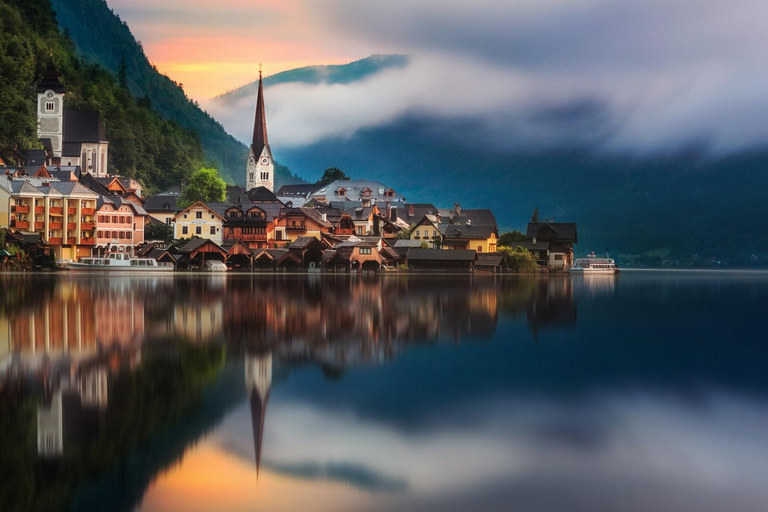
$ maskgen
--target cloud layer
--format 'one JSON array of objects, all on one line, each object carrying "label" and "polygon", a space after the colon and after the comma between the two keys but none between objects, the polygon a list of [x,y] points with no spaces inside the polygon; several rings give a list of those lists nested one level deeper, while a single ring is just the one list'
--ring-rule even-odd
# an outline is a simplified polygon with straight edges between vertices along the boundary
[{"label": "cloud layer", "polygon": [[[768,32],[760,25],[768,16],[768,4],[754,0],[740,0],[726,4],[710,1],[617,0],[613,2],[552,0],[503,3],[487,0],[469,2],[426,0],[421,2],[326,0],[304,4],[299,11],[318,20],[313,37],[323,33],[333,45],[354,44],[413,55],[408,68],[383,72],[363,81],[344,85],[281,84],[267,90],[267,105],[272,142],[276,148],[299,146],[329,138],[353,136],[358,130],[380,126],[408,116],[427,118],[467,128],[446,134],[471,147],[480,144],[512,149],[581,146],[643,153],[669,151],[696,145],[720,153],[762,145],[768,141],[768,60]],[[211,113],[241,140],[249,140],[254,100],[250,98],[235,106],[207,105]]]}]

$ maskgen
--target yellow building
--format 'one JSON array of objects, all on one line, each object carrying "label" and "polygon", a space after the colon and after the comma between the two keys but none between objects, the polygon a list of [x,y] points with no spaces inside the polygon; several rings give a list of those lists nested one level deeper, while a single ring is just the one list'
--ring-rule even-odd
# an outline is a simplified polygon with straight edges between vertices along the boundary
[{"label": "yellow building", "polygon": [[412,229],[410,240],[425,242],[431,247],[449,249],[473,250],[479,253],[492,252],[497,251],[498,237],[498,231],[494,215],[491,211],[486,209],[476,210],[462,210],[458,204],[452,210],[438,210],[438,215],[425,215]]},{"label": "yellow building", "polygon": [[[222,241],[224,217],[223,210],[227,208],[227,204],[221,205],[220,204],[208,205],[199,201],[183,210],[173,217],[174,230],[174,239],[183,239],[196,237],[210,240],[220,245]],[[222,213],[219,212],[220,208]]]},{"label": "yellow building", "polygon": [[95,212],[99,195],[77,182],[60,182],[45,178],[0,179],[0,227],[8,227],[14,231],[40,233],[42,237],[51,247],[56,258],[66,258],[74,260],[82,256],[90,256],[91,250],[95,243]]}]

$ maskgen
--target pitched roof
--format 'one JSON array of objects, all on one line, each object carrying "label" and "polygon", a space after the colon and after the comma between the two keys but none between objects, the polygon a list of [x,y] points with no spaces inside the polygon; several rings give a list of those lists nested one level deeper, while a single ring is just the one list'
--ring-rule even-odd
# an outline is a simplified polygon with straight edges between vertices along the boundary
[{"label": "pitched roof", "polygon": [[315,242],[320,242],[315,237],[309,236],[303,236],[298,238],[288,246],[291,249],[303,249],[308,247]]},{"label": "pitched roof", "polygon": [[[325,198],[326,202],[350,200],[355,201],[362,199],[369,199],[373,202],[394,202],[401,203],[405,201],[405,197],[378,181],[372,180],[337,180],[312,193],[312,197],[321,197]],[[336,195],[336,191],[343,188],[346,192],[344,196]],[[364,196],[363,193],[367,189],[371,191],[370,196]],[[387,197],[386,193],[391,190],[394,194],[393,197]]]},{"label": "pitched roof", "polygon": [[477,260],[476,265],[481,266],[496,266],[500,265],[504,263],[507,257],[505,253],[499,252],[490,252],[488,253],[477,253]]},{"label": "pitched roof", "polygon": [[82,142],[63,142],[62,147],[62,158],[67,157],[81,157],[82,149]]},{"label": "pitched roof", "polygon": [[251,145],[255,153],[260,154],[265,146],[268,146],[268,138],[266,116],[264,104],[264,100],[262,80],[260,70],[260,75],[258,87],[257,101],[254,124],[253,136]]},{"label": "pitched roof", "polygon": [[305,197],[322,187],[322,185],[316,184],[290,184],[281,186],[276,193],[277,196],[284,196],[289,197],[293,196],[300,197]]},{"label": "pitched roof", "polygon": [[65,110],[63,118],[63,131],[65,142],[88,142],[95,143],[107,140],[106,139],[104,128],[99,112],[92,110],[87,111]]},{"label": "pitched roof", "polygon": [[575,223],[551,223],[541,222],[539,223],[529,223],[527,227],[526,237],[530,240],[534,238],[541,238],[542,241],[547,241],[563,243],[578,243],[577,232],[577,228]]},{"label": "pitched roof", "polygon": [[172,195],[158,195],[145,198],[144,201],[144,209],[150,212],[157,212],[166,211],[175,212],[180,210],[177,206],[178,196]]},{"label": "pitched roof", "polygon": [[409,260],[434,261],[475,261],[476,257],[476,252],[473,250],[452,250],[430,249],[412,248],[408,250],[406,258]]},{"label": "pitched roof", "polygon": [[210,243],[220,248],[220,246],[211,240],[203,238],[193,238],[178,250],[179,253],[185,254],[193,252],[208,243]]},{"label": "pitched roof", "polygon": [[395,248],[400,248],[404,247],[411,248],[419,248],[423,242],[416,240],[412,240],[408,239],[406,240],[397,240],[394,245]]},{"label": "pitched roof", "polygon": [[36,89],[36,93],[43,93],[49,90],[59,93],[64,93],[65,91],[64,85],[60,82],[60,74],[52,62],[49,62],[48,66],[43,73],[42,78]]},{"label": "pitched roof", "polygon": [[276,195],[266,187],[260,186],[247,191],[247,196],[250,201],[255,202],[280,202]]},{"label": "pitched roof", "polygon": [[440,224],[440,230],[445,239],[459,238],[462,239],[486,239],[490,237],[495,230],[495,226],[483,225]]}]

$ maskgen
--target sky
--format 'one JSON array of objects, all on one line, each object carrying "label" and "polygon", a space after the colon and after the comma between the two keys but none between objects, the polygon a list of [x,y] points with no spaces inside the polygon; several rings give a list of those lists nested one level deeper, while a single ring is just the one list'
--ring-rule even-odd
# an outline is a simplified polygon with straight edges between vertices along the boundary
[{"label": "sky", "polygon": [[331,137],[349,137],[361,130],[413,115],[439,120],[471,119],[474,140],[506,147],[538,147],[586,145],[608,151],[661,152],[704,146],[718,154],[768,144],[768,38],[763,25],[768,16],[768,3],[762,0],[610,0],[518,0],[510,3],[493,0],[261,0],[167,0],[110,0],[110,4],[142,42],[150,60],[211,111],[238,139],[247,140],[248,117],[242,114],[253,102],[218,111],[205,100],[257,78],[259,61],[267,75],[303,65],[344,63],[378,53],[402,53],[413,57],[410,66],[345,86],[284,84],[274,87],[267,100],[272,145],[301,146]]}]

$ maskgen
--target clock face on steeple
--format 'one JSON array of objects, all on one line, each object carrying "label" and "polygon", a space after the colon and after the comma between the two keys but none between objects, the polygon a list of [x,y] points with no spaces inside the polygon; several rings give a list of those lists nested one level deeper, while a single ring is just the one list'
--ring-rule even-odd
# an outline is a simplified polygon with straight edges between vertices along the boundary
[{"label": "clock face on steeple", "polygon": [[268,157],[263,157],[261,160],[261,164],[263,165],[267,165],[269,162],[269,161]]},{"label": "clock face on steeple", "polygon": [[249,163],[252,164],[254,163],[254,159],[252,155],[249,159]]}]

